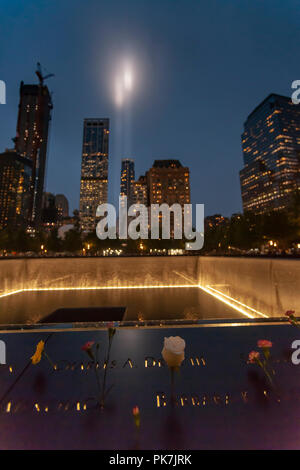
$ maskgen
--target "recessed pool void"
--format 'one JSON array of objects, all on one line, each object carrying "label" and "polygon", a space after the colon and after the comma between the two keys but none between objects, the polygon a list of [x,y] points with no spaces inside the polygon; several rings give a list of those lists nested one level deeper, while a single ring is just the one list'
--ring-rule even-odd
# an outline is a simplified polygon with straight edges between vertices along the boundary
[{"label": "recessed pool void", "polygon": [[[42,321],[54,312],[60,309],[69,309],[77,312],[70,321],[89,322],[87,309],[95,310],[99,309],[99,317],[96,321],[109,320],[119,320],[120,318],[106,317],[101,318],[102,312],[107,312],[109,307],[113,307],[112,312],[123,311],[123,321],[140,320],[168,320],[183,319],[190,320],[223,319],[267,317],[267,315],[254,309],[219,291],[217,287],[194,285],[157,286],[106,287],[97,286],[93,287],[69,287],[22,289],[0,295],[0,324],[33,324]],[[82,309],[82,313],[78,314],[78,309]]]}]

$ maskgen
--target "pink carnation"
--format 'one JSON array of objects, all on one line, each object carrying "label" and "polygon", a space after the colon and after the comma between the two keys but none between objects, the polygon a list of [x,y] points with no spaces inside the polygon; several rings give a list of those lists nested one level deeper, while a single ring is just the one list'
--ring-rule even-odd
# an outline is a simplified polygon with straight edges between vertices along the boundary
[{"label": "pink carnation", "polygon": [[96,342],[92,341],[89,341],[87,342],[80,348],[84,351],[90,350],[94,344]]},{"label": "pink carnation", "polygon": [[251,351],[249,354],[249,355],[248,359],[250,363],[255,363],[255,359],[256,361],[259,358],[260,354],[260,353],[256,351]]},{"label": "pink carnation", "polygon": [[257,342],[257,346],[260,348],[271,348],[272,346],[272,342],[268,340],[260,340]]},{"label": "pink carnation", "polygon": [[293,316],[295,312],[296,311],[291,310],[287,310],[289,311],[286,311],[285,315],[289,317]]}]

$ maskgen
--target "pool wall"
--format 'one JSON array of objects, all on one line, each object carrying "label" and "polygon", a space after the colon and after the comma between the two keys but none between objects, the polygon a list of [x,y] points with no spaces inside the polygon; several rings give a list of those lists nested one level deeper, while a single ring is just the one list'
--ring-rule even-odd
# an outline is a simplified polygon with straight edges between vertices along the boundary
[{"label": "pool wall", "polygon": [[237,299],[241,302],[270,316],[277,316],[282,314],[290,308],[299,312],[300,300],[300,260],[241,258],[183,256],[174,257],[138,257],[106,258],[55,258],[0,260],[0,294],[22,289],[37,288],[66,287],[117,286],[134,286],[199,284],[212,286],[216,290]]}]

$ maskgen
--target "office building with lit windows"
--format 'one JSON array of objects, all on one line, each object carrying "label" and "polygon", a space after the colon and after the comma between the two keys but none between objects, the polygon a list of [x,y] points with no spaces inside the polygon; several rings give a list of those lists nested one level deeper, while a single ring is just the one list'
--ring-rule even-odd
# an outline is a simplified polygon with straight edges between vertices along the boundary
[{"label": "office building with lit windows", "polygon": [[[190,192],[189,169],[188,167],[183,167],[179,160],[155,160],[153,165],[146,173],[148,196],[148,201],[149,205],[154,204],[161,204],[165,203],[171,206],[176,203],[184,207],[184,204],[190,204]],[[174,218],[172,213],[171,216],[171,237],[174,233]]]},{"label": "office building with lit windows", "polygon": [[180,160],[155,160],[153,166],[147,172],[146,177],[147,179],[148,195],[149,204],[159,204],[166,203],[170,205],[174,203],[178,203],[182,205],[190,203],[190,192],[189,171],[189,167],[183,167],[179,161]]},{"label": "office building with lit windows", "polygon": [[133,182],[132,185],[132,192],[131,197],[133,205],[134,204],[142,204],[146,206],[148,205],[147,180],[146,182],[146,176],[140,176],[138,180]]},{"label": "office building with lit windows", "polygon": [[58,217],[60,220],[65,218],[69,217],[69,205],[68,200],[65,195],[61,194],[57,194],[55,197],[55,205],[57,209],[58,213]]},{"label": "office building with lit windows", "polygon": [[109,118],[100,119],[94,118],[84,120],[82,159],[81,172],[80,199],[80,222],[82,230],[88,232],[95,231],[97,222],[96,215],[97,206],[107,202],[108,192],[108,162],[109,140]]},{"label": "office building with lit windows", "polygon": [[21,156],[14,150],[7,150],[0,154],[0,229],[7,227],[11,228],[22,227],[26,228],[29,223],[31,215],[31,192],[30,194],[33,161],[29,159]]},{"label": "office building with lit windows", "polygon": [[132,198],[133,188],[133,183],[135,179],[135,171],[134,160],[130,158],[124,158],[121,162],[121,171],[120,192],[120,196],[127,196],[127,201],[129,207],[133,202]]},{"label": "office building with lit windows", "polygon": [[47,86],[42,81],[37,85],[28,85],[21,82],[20,87],[20,97],[17,127],[17,134],[15,139],[15,150],[19,155],[32,161],[32,173],[30,193],[30,219],[29,224],[33,226],[39,225],[41,218],[46,164],[48,137],[49,123],[51,119],[51,111],[53,107],[51,96]]},{"label": "office building with lit windows", "polygon": [[300,106],[293,104],[290,98],[275,94],[270,94],[248,117],[244,125],[244,131],[242,135],[242,144],[244,163],[244,167],[240,172],[241,189],[244,212],[251,211],[258,214],[287,208],[290,204],[296,190],[300,188]]}]

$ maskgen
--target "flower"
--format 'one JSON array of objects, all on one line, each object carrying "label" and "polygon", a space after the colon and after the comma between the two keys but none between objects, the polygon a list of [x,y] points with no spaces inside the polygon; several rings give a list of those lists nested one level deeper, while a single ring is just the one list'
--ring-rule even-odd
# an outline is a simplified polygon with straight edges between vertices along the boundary
[{"label": "flower", "polygon": [[85,343],[81,348],[82,350],[87,352],[87,351],[91,349],[95,342],[93,341],[89,341]]},{"label": "flower", "polygon": [[112,322],[111,321],[108,325],[108,331],[109,341],[111,342],[116,332],[116,329],[113,327],[114,323]]},{"label": "flower", "polygon": [[36,365],[37,364],[41,361],[42,354],[44,349],[44,345],[45,345],[44,341],[40,340],[38,344],[37,344],[35,353],[34,354],[31,358],[32,364]]},{"label": "flower", "polygon": [[251,351],[249,354],[248,359],[250,363],[254,363],[259,359],[260,353],[256,351]]},{"label": "flower", "polygon": [[185,345],[185,341],[180,337],[178,336],[164,337],[164,346],[162,352],[163,358],[169,367],[172,368],[179,367],[183,361],[185,357],[184,353]]},{"label": "flower", "polygon": [[132,409],[132,412],[134,419],[135,424],[138,429],[140,426],[140,413],[139,408],[140,407],[136,406]]},{"label": "flower", "polygon": [[93,353],[92,348],[95,343],[94,341],[88,341],[80,348],[84,351],[85,351],[92,360],[95,361],[95,358]]},{"label": "flower", "polygon": [[257,346],[260,348],[271,348],[272,346],[272,342],[268,340],[260,340],[257,342]]},{"label": "flower", "polygon": [[294,315],[295,311],[291,310],[287,310],[289,311],[286,311],[285,315],[289,317],[295,316]]}]

